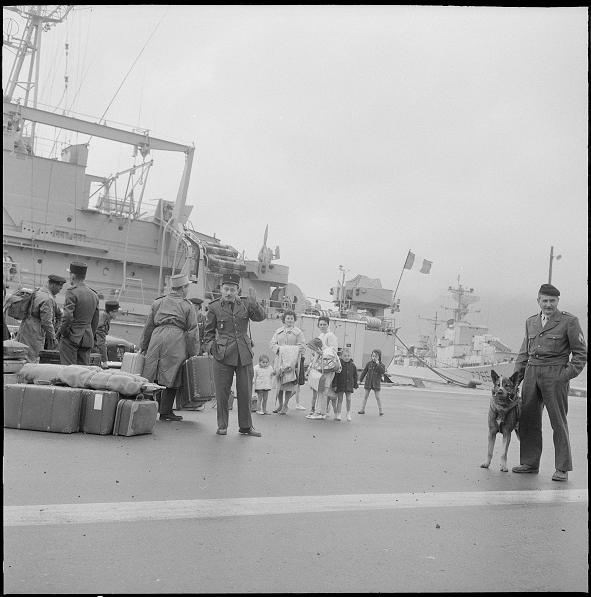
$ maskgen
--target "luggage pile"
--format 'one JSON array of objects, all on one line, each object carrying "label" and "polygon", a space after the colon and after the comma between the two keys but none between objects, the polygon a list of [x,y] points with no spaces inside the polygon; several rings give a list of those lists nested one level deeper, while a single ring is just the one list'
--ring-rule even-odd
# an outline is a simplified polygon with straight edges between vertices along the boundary
[{"label": "luggage pile", "polygon": [[3,343],[3,371],[5,378],[9,375],[13,380],[15,375],[15,374],[19,372],[26,362],[26,357],[28,350],[28,346],[14,340],[5,340]]},{"label": "luggage pile", "polygon": [[61,433],[82,432],[88,434],[105,435],[109,434],[128,436],[152,433],[156,422],[158,407],[157,402],[150,398],[146,399],[145,394],[151,394],[162,388],[141,377],[125,372],[104,370],[99,367],[72,365],[41,364],[25,363],[18,374],[19,383],[4,383],[4,427]]}]

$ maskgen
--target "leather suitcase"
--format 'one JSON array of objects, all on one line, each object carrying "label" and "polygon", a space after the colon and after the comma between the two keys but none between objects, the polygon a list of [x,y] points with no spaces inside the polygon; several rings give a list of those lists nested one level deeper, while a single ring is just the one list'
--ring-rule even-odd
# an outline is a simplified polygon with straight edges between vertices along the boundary
[{"label": "leather suitcase", "polygon": [[15,340],[8,339],[3,341],[3,358],[6,359],[16,360],[17,359],[25,359],[28,352],[28,345],[22,343]]},{"label": "leather suitcase", "polygon": [[18,373],[27,361],[25,360],[21,360],[3,359],[3,373]]},{"label": "leather suitcase", "polygon": [[83,433],[92,434],[104,435],[113,433],[115,419],[118,404],[121,398],[118,392],[113,391],[84,389],[82,395],[80,429]]},{"label": "leather suitcase", "polygon": [[117,406],[113,430],[113,435],[130,436],[152,433],[156,422],[158,411],[158,406],[157,402],[150,400],[121,399]]},{"label": "leather suitcase", "polygon": [[121,371],[141,376],[143,372],[145,360],[145,356],[138,353],[127,352],[123,354],[121,367]]},{"label": "leather suitcase", "polygon": [[176,396],[176,403],[177,409],[181,409],[194,410],[206,402],[215,398],[215,390],[213,378],[213,357],[205,355],[192,357],[186,360],[182,367],[182,384]]},{"label": "leather suitcase", "polygon": [[9,384],[17,384],[21,381],[20,380],[18,375],[13,373],[6,373],[3,375],[3,379],[4,385]]},{"label": "leather suitcase", "polygon": [[100,353],[91,353],[90,356],[89,365],[92,366],[96,366],[100,367],[101,365],[101,357]]},{"label": "leather suitcase", "polygon": [[4,386],[4,427],[22,429],[63,433],[73,433],[79,431],[82,389],[48,385],[20,384],[9,384]]}]

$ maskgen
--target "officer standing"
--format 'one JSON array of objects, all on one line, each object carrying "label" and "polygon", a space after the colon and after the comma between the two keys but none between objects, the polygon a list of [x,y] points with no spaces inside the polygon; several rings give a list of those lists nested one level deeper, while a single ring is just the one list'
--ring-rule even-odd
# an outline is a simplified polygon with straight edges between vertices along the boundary
[{"label": "officer standing", "polygon": [[66,279],[51,273],[48,277],[47,284],[34,291],[31,301],[31,307],[28,315],[21,322],[17,338],[21,342],[29,347],[26,357],[28,362],[38,362],[39,352],[47,345],[48,350],[54,350],[57,346],[56,336],[61,313],[54,297],[61,291]]},{"label": "officer standing", "polygon": [[193,303],[196,315],[199,331],[200,347],[198,355],[202,355],[202,344],[204,336],[206,316],[202,312],[202,307],[203,300],[199,298],[195,297],[188,300]]},{"label": "officer standing", "polygon": [[98,326],[95,334],[93,352],[101,354],[101,367],[104,369],[108,368],[108,359],[106,341],[106,336],[108,335],[110,328],[110,322],[119,315],[120,306],[117,301],[106,301],[104,312],[100,313]]},{"label": "officer standing", "polygon": [[176,391],[181,385],[182,366],[186,359],[197,355],[199,350],[199,334],[196,315],[192,304],[186,297],[189,287],[188,274],[179,274],[170,277],[171,290],[167,295],[157,298],[152,305],[140,342],[140,353],[146,355],[143,373],[144,377],[165,387],[160,402],[160,421],[180,421],[183,417],[172,412]]},{"label": "officer standing", "polygon": [[572,461],[567,420],[569,381],[579,375],[587,362],[587,350],[581,327],[577,318],[569,313],[557,309],[560,293],[552,284],[541,284],[537,299],[541,312],[527,319],[524,339],[516,363],[515,371],[519,372],[518,383],[523,379],[522,394],[522,410],[519,423],[520,441],[520,465],[511,469],[515,473],[538,473],[542,450],[542,411],[546,407],[553,431],[556,470],[551,480],[568,481],[568,471],[572,471]]},{"label": "officer standing", "polygon": [[64,307],[60,329],[60,338],[59,345],[61,365],[68,365],[73,364],[90,365],[90,355],[99,319],[99,295],[85,284],[87,269],[87,264],[80,262],[72,262],[69,267],[71,287],[66,290]]},{"label": "officer standing", "polygon": [[265,310],[256,300],[256,291],[250,286],[248,299],[244,302],[238,297],[240,278],[238,274],[223,274],[221,286],[221,297],[209,303],[209,308],[206,320],[203,348],[214,357],[213,368],[217,405],[217,434],[226,436],[229,417],[229,397],[234,375],[236,375],[236,383],[238,407],[239,433],[260,437],[261,433],[252,428],[251,409],[252,381],[254,372],[252,343],[248,331],[249,319],[256,322],[265,320]]}]

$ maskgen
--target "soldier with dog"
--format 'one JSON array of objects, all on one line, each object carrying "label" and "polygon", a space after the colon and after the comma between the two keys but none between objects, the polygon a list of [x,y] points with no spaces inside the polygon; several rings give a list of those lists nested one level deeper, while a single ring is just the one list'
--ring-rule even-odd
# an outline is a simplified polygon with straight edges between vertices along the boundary
[{"label": "soldier with dog", "polygon": [[541,284],[537,301],[541,311],[527,319],[524,339],[516,362],[517,384],[523,380],[522,391],[522,409],[519,423],[520,437],[520,465],[511,469],[515,473],[538,473],[542,450],[542,411],[546,407],[553,431],[556,470],[551,480],[568,481],[568,471],[572,471],[572,460],[567,420],[569,381],[581,373],[587,362],[587,350],[582,330],[577,317],[558,308],[560,293],[552,284]]}]

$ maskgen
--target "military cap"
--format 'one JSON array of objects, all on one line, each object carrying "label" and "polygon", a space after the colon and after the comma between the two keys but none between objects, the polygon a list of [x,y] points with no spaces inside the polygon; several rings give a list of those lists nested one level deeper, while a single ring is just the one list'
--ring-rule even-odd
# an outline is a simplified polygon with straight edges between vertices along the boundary
[{"label": "military cap", "polygon": [[67,281],[66,278],[57,275],[51,274],[48,277],[48,281],[51,282],[59,284],[63,284]]},{"label": "military cap", "polygon": [[195,305],[201,305],[203,302],[203,300],[199,298],[195,297],[187,299]]},{"label": "military cap", "polygon": [[554,296],[559,297],[560,295],[560,291],[554,286],[550,284],[542,284],[539,290],[539,294],[550,296]]},{"label": "military cap", "polygon": [[82,262],[72,262],[69,268],[65,271],[67,271],[73,274],[86,276],[87,270],[87,264]]},{"label": "military cap", "polygon": [[240,277],[238,274],[232,273],[226,273],[222,275],[221,285],[222,284],[234,284],[238,286],[240,285]]},{"label": "military cap", "polygon": [[115,310],[119,310],[120,306],[119,302],[115,301],[106,301],[105,304],[105,310],[106,312],[110,312]]},{"label": "military cap", "polygon": [[177,288],[185,286],[189,284],[189,279],[187,274],[177,274],[169,277],[169,281],[170,279],[170,284],[171,288]]}]

